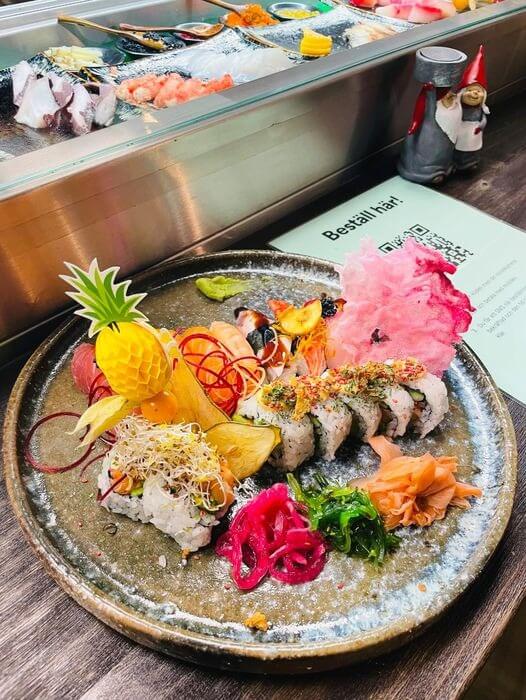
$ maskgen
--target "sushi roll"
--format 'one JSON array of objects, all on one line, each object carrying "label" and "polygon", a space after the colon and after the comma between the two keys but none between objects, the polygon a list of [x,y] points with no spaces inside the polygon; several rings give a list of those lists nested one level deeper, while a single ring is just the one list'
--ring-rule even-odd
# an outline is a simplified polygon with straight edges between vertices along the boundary
[{"label": "sushi roll", "polygon": [[380,425],[382,418],[382,412],[377,402],[373,399],[351,393],[346,393],[343,389],[339,396],[341,400],[353,414],[356,435],[365,442],[376,434]]},{"label": "sushi roll", "polygon": [[280,429],[281,435],[281,442],[271,454],[269,461],[272,465],[285,471],[293,471],[306,460],[313,456],[315,449],[313,426],[309,418],[305,416],[296,421],[292,416],[292,409],[275,410],[261,402],[261,391],[250,398],[240,403],[237,412],[241,417],[252,420],[257,424],[265,424],[274,426]]},{"label": "sushi roll", "polygon": [[222,513],[209,513],[201,510],[185,496],[178,496],[171,493],[166,487],[166,483],[162,477],[157,476],[148,478],[144,483],[144,493],[143,498],[145,515],[154,526],[174,539],[182,549],[191,552],[209,544],[213,527],[219,523],[218,517],[221,517]]},{"label": "sushi roll", "polygon": [[382,414],[380,429],[380,433],[392,438],[404,435],[411,420],[414,409],[414,401],[408,391],[401,387],[396,386],[389,386],[384,389],[384,394],[380,403],[380,407]]},{"label": "sushi roll", "polygon": [[338,449],[350,434],[353,420],[352,414],[341,401],[330,399],[330,400],[317,404],[311,408],[308,414],[313,425],[316,439],[317,451],[322,459],[329,461],[335,460],[335,454]]},{"label": "sushi roll", "polygon": [[116,442],[105,457],[98,481],[100,504],[111,512],[127,516],[133,520],[151,524],[174,539],[183,551],[192,552],[210,543],[212,530],[234,499],[232,486],[234,479],[220,458],[215,448],[208,443],[203,434],[195,431],[195,426],[183,424],[158,425],[150,423],[141,417],[131,415],[115,427]]},{"label": "sushi roll", "polygon": [[124,493],[119,493],[116,489],[108,492],[115,480],[111,475],[112,456],[110,450],[104,459],[101,471],[98,477],[97,485],[100,494],[107,494],[105,498],[101,501],[101,505],[111,512],[126,516],[135,521],[139,521],[145,523],[149,522],[149,517],[146,515],[142,495],[142,488],[137,488],[136,492]]},{"label": "sushi roll", "polygon": [[[185,498],[172,495],[165,487],[165,482],[161,476],[146,478],[142,487],[137,489],[137,495],[110,492],[102,502],[102,506],[111,512],[126,516],[133,520],[152,524],[158,529],[172,537],[182,549],[192,552],[210,543],[212,527],[219,523],[216,514],[202,512]],[[111,452],[106,457],[98,481],[99,490],[104,493],[109,489],[113,481],[110,474],[111,462]]]},{"label": "sushi roll", "polygon": [[425,376],[407,381],[405,386],[414,402],[414,407],[411,424],[417,433],[423,438],[432,431],[442,421],[449,409],[449,405],[446,386],[442,380],[436,376],[430,373],[426,373]]}]

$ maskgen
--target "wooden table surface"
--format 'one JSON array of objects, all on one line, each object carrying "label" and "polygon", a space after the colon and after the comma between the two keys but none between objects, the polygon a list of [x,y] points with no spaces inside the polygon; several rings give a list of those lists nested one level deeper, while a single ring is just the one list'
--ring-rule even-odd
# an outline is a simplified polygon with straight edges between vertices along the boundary
[{"label": "wooden table surface", "polygon": [[[504,539],[483,574],[448,613],[426,633],[403,648],[373,662],[320,675],[304,677],[257,677],[223,672],[190,666],[139,646],[103,625],[72,601],[46,574],[26,543],[10,509],[3,482],[0,487],[0,698],[110,698],[147,700],[165,698],[200,699],[211,694],[215,698],[316,698],[375,698],[387,699],[456,698],[468,687],[522,601],[526,586],[526,408],[510,398],[508,404],[516,427],[520,458],[518,490],[513,515]],[[482,166],[477,175],[448,181],[443,191],[526,230],[526,96],[496,108],[490,117]],[[14,367],[0,375],[0,405],[3,416],[8,395],[19,367]],[[352,196],[359,188],[347,187],[346,196]],[[341,192],[322,205],[341,199]],[[310,213],[321,211],[318,203]]]}]

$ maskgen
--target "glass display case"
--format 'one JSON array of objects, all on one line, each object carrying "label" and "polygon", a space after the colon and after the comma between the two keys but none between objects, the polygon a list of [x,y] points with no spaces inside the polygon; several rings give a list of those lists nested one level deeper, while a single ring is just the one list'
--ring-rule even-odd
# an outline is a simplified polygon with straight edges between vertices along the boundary
[{"label": "glass display case", "polygon": [[[16,339],[64,306],[63,287],[57,277],[65,260],[85,263],[97,255],[101,265],[118,264],[125,275],[176,254],[227,247],[230,243],[350,179],[370,165],[373,154],[396,147],[408,125],[418,87],[412,76],[414,50],[424,45],[441,44],[461,49],[472,57],[481,43],[485,45],[491,100],[524,88],[526,72],[526,1],[506,0],[399,33],[352,49],[337,50],[323,59],[292,63],[290,68],[196,100],[164,109],[140,109],[130,118],[77,138],[49,138],[42,133],[18,146],[13,125],[0,122],[0,234],[2,238],[0,316],[0,349],[10,353]],[[58,14],[81,16],[111,27],[123,22],[139,25],[172,25],[190,20],[215,21],[222,10],[199,0],[165,1],[93,0],[59,3],[54,0],[35,0],[0,8],[0,68],[8,68],[53,46],[68,45],[109,46],[110,38],[95,31],[57,23]],[[9,86],[0,102],[4,109]]]}]

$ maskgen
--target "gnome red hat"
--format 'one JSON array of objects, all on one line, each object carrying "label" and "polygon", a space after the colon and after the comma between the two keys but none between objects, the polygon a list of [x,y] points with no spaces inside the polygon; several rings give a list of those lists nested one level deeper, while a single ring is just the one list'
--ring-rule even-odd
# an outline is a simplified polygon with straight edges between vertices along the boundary
[{"label": "gnome red hat", "polygon": [[487,92],[487,82],[485,66],[484,51],[483,46],[481,45],[475,58],[467,67],[464,72],[460,83],[457,89],[460,91],[470,85],[476,83],[480,84]]}]

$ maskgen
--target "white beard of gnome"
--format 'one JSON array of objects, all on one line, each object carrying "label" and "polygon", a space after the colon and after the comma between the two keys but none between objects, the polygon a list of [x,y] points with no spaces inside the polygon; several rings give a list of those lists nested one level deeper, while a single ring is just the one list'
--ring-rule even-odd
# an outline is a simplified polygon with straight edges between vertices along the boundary
[{"label": "white beard of gnome", "polygon": [[462,109],[458,94],[450,97],[451,101],[450,104],[444,104],[443,100],[438,100],[435,115],[435,119],[438,125],[454,145],[457,141],[462,121]]},{"label": "white beard of gnome", "polygon": [[465,70],[458,88],[462,109],[462,120],[455,145],[454,160],[456,169],[462,171],[472,170],[478,166],[483,142],[483,131],[487,123],[487,115],[490,111],[486,105],[487,89],[487,82],[483,47],[481,46],[475,58]]},{"label": "white beard of gnome", "polygon": [[[485,103],[481,105],[481,118],[477,121],[464,120],[461,122],[456,143],[456,150],[463,152],[472,152],[481,150],[483,143],[483,131],[487,123],[487,116],[491,112]],[[459,94],[462,95],[463,91]]]}]

